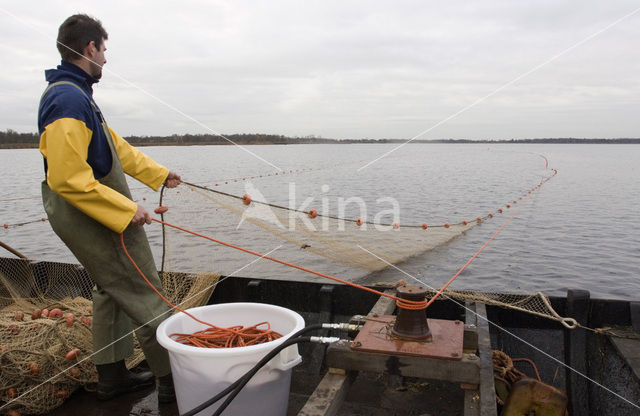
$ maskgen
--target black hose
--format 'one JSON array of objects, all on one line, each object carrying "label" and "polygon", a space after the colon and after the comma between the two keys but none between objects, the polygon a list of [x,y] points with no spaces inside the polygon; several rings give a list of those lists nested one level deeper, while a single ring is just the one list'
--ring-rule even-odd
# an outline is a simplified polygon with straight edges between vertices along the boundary
[{"label": "black hose", "polygon": [[214,415],[219,415],[231,402],[254,375],[269,361],[278,354],[285,348],[291,345],[301,342],[309,342],[311,337],[299,337],[304,333],[322,328],[322,324],[314,324],[306,327],[295,333],[281,344],[276,347],[272,350],[264,357],[251,369],[240,378],[226,388],[210,399],[189,411],[182,414],[181,416],[193,416],[203,410],[215,403],[231,392],[233,392],[218,409]]},{"label": "black hose", "polygon": [[240,392],[243,388],[250,380],[263,366],[280,352],[280,351],[288,346],[302,342],[311,342],[311,337],[298,337],[296,338],[288,338],[283,344],[279,345],[277,349],[280,350],[274,353],[275,349],[273,350],[266,356],[251,370],[241,378],[240,383],[226,398],[224,402],[220,406],[212,416],[219,416],[228,406]]}]

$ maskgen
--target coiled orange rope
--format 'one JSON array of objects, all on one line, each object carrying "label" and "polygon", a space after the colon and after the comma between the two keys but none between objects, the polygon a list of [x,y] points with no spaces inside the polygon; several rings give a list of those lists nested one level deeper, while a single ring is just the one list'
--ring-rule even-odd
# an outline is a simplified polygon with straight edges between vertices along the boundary
[{"label": "coiled orange rope", "polygon": [[[176,333],[170,335],[174,340],[181,343],[206,348],[221,348],[240,347],[260,344],[264,342],[268,342],[283,337],[279,333],[272,331],[268,322],[263,322],[250,327],[237,326],[223,329],[219,328],[210,328],[190,334],[182,334]],[[260,329],[259,326],[267,325],[267,329]]]}]

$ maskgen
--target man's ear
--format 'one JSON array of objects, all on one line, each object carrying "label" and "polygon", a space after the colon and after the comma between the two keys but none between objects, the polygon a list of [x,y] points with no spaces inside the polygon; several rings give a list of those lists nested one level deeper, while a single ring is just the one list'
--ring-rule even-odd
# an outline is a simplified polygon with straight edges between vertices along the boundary
[{"label": "man's ear", "polygon": [[83,55],[88,58],[92,59],[97,49],[95,45],[95,41],[90,41],[85,47],[83,51]]}]

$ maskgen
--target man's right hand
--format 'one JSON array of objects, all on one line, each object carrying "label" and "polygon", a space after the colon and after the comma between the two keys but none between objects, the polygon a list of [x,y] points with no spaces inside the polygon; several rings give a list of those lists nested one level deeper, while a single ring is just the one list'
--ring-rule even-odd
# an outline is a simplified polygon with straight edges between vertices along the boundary
[{"label": "man's right hand", "polygon": [[133,225],[138,225],[151,224],[152,220],[152,219],[149,213],[140,205],[138,205],[137,210],[134,216],[131,221],[132,226]]}]

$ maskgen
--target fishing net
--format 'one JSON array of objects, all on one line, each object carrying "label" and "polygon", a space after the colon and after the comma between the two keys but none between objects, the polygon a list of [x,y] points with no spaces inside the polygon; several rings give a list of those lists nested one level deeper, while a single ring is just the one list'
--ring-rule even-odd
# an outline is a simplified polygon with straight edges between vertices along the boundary
[{"label": "fishing net", "polygon": [[[162,203],[170,208],[162,217],[167,222],[244,247],[259,250],[275,246],[284,240],[297,250],[311,253],[350,267],[371,271],[380,270],[442,245],[472,228],[479,222],[488,218],[454,224],[414,225],[405,225],[397,223],[376,223],[319,214],[316,210],[302,211],[253,200],[249,203],[242,197],[195,185],[185,185],[176,190],[164,189]],[[195,267],[191,262],[180,262],[189,250],[189,258],[217,257],[216,270],[224,263],[223,258],[229,255],[229,249],[211,244],[203,244],[204,240],[169,227],[164,227],[165,261],[174,264],[178,262],[180,267]],[[260,231],[268,231],[274,238],[270,238]]]},{"label": "fishing net", "polygon": [[[92,312],[91,291],[93,283],[84,269],[79,266],[61,263],[39,262],[17,259],[0,258],[0,405],[5,406],[3,412],[13,408],[25,414],[43,414],[59,406],[74,391],[82,386],[89,387],[98,380],[96,370],[90,357],[93,350],[91,327]],[[208,300],[220,275],[208,273],[193,275],[166,272],[160,276],[168,299],[184,308],[199,306]],[[126,361],[130,369],[144,360],[144,356],[136,341],[135,354]],[[52,311],[59,308],[63,317],[36,317],[35,311],[45,309]],[[67,359],[67,354],[74,349],[80,350],[76,358]]]},{"label": "fishing net", "polygon": [[[298,264],[314,266],[314,257],[320,256],[341,264],[369,271],[377,271],[399,263],[446,243],[482,222],[493,218],[493,214],[470,221],[463,221],[457,224],[411,225],[358,222],[357,218],[347,219],[294,209],[251,199],[249,195],[239,196],[192,184],[186,184],[178,188],[162,190],[161,204],[170,208],[162,215],[163,221],[206,236],[211,236],[230,244]],[[247,254],[173,227],[163,226],[163,268],[171,270],[178,269],[196,272],[213,268],[225,275],[237,273],[239,264],[247,264]],[[517,310],[557,321],[570,328],[576,327],[576,322],[570,318],[563,318],[555,312],[548,297],[544,293],[527,294],[450,290],[445,290],[443,295],[461,302],[474,301]],[[282,245],[283,240],[291,244],[271,255],[267,248]],[[513,203],[522,205],[527,198],[526,194]],[[263,269],[269,262],[256,256]],[[315,278],[312,274],[300,272],[306,278]],[[432,289],[426,297],[430,298],[436,293]],[[288,268],[281,264],[275,265],[282,270]]]}]

